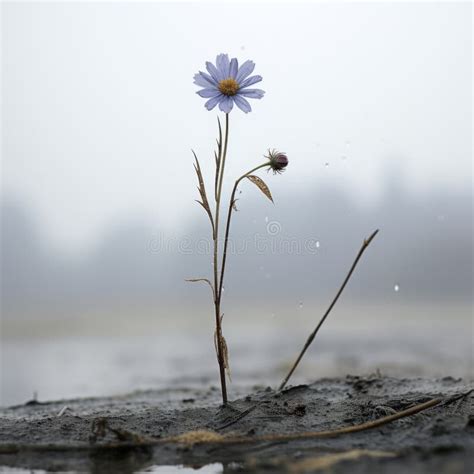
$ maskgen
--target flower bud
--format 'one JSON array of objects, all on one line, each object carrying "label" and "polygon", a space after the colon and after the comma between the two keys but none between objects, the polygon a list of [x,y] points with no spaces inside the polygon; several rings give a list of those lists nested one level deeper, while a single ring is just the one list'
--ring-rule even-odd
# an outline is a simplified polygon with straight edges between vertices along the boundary
[{"label": "flower bud", "polygon": [[275,150],[269,150],[267,158],[269,159],[269,163],[272,170],[276,173],[280,173],[284,171],[284,168],[288,165],[289,161],[285,153],[279,152]]}]

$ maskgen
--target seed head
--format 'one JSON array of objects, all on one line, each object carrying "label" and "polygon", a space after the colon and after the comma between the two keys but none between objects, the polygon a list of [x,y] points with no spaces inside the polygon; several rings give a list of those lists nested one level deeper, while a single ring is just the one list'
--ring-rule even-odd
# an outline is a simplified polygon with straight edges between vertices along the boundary
[{"label": "seed head", "polygon": [[288,165],[289,161],[285,153],[276,151],[275,149],[268,151],[268,155],[266,156],[269,160],[271,169],[276,173],[282,173],[286,167]]}]

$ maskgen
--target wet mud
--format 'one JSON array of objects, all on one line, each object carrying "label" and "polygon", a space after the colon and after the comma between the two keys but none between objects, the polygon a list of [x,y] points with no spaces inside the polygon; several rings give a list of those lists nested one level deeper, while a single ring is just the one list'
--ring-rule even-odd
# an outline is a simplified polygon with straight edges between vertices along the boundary
[{"label": "wet mud", "polygon": [[[202,466],[221,462],[223,472],[307,473],[311,472],[352,473],[472,473],[474,469],[474,403],[473,384],[465,380],[448,377],[440,379],[396,379],[377,375],[367,376],[348,376],[344,378],[322,379],[310,384],[290,387],[280,393],[265,386],[235,392],[229,405],[222,407],[216,387],[207,390],[187,389],[135,392],[125,396],[104,398],[66,400],[42,403],[33,401],[24,405],[0,409],[0,466],[44,470],[54,472],[66,471],[100,473],[130,473],[146,471],[149,466],[166,465]],[[321,431],[356,425],[388,416],[434,398],[452,399],[457,394],[465,394],[449,403],[442,403],[416,414],[364,431],[323,438],[261,441],[262,436]],[[167,438],[195,431],[197,441],[208,440],[204,443],[189,441],[185,443],[164,442]],[[246,438],[244,443],[213,443],[214,434],[218,438]]]}]

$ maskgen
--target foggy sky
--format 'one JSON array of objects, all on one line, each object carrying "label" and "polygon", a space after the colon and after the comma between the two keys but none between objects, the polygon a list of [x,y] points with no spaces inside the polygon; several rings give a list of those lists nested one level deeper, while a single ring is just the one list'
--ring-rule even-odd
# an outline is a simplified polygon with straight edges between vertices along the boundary
[{"label": "foggy sky", "polygon": [[[327,303],[340,284],[364,238],[377,228],[381,231],[368,250],[345,294],[349,302],[380,304],[387,310],[394,304],[429,303],[472,304],[472,195],[460,194],[445,195],[432,194],[422,199],[387,181],[381,204],[371,208],[355,205],[349,195],[330,187],[311,192],[286,192],[275,194],[276,206],[272,205],[249,183],[243,189],[232,226],[232,241],[225,286],[225,304],[230,306],[286,302]],[[177,312],[185,303],[203,305],[209,303],[208,288],[184,282],[185,278],[208,277],[212,275],[209,228],[201,208],[196,204],[193,218],[182,231],[169,232],[149,222],[132,219],[111,227],[91,252],[79,258],[69,258],[56,251],[41,235],[39,223],[31,211],[12,201],[4,201],[2,208],[2,318],[72,318],[91,309],[106,313],[122,306],[153,307],[173,306]]]},{"label": "foggy sky", "polygon": [[[365,209],[365,217],[390,205],[384,198],[385,177],[395,167],[400,186],[407,188],[412,198],[426,206],[434,194],[441,203],[454,192],[469,195],[471,184],[472,76],[471,3],[399,3],[241,4],[88,3],[2,2],[2,185],[4,198],[18,203],[37,219],[36,232],[58,252],[88,255],[108,238],[104,236],[121,218],[145,221],[169,234],[185,235],[194,219],[195,180],[190,149],[195,148],[207,173],[212,167],[212,151],[216,130],[216,112],[207,113],[192,81],[192,75],[220,52],[255,61],[266,95],[262,101],[253,101],[253,113],[232,112],[228,167],[229,180],[259,163],[267,148],[277,147],[289,153],[290,165],[286,174],[270,181],[275,195],[283,196],[294,228],[307,225],[305,196],[315,196],[325,187],[335,186],[347,193],[347,199]],[[411,232],[400,211],[399,236]],[[325,201],[326,212],[336,214],[333,203]],[[314,202],[315,212],[321,212],[321,202]],[[360,222],[360,232],[371,230]]]}]

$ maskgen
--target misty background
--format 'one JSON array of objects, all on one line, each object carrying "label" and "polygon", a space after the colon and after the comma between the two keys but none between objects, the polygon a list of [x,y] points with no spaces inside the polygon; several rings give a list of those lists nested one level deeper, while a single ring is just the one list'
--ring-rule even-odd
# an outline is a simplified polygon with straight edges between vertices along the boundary
[{"label": "misty background", "polygon": [[212,344],[212,306],[208,287],[183,280],[212,275],[210,228],[198,199],[190,149],[197,152],[207,179],[212,180],[214,141],[217,133],[216,110],[207,112],[191,78],[220,52],[255,61],[266,95],[247,116],[238,110],[231,112],[226,193],[237,176],[260,163],[268,147],[286,151],[291,162],[283,175],[260,173],[274,195],[274,206],[249,182],[243,183],[232,225],[232,239],[224,292],[225,334],[234,353],[236,375],[253,383],[269,371],[274,384],[337,290],[365,237],[380,228],[322,334],[320,353],[315,350],[302,370],[306,378],[382,368],[396,374],[472,376],[472,8],[470,3],[322,3],[308,4],[238,3],[2,3],[2,27],[1,369],[1,404],[22,402],[36,391],[43,397],[98,395],[175,383],[197,383],[190,374],[202,373],[199,383],[215,383],[216,370]]}]

